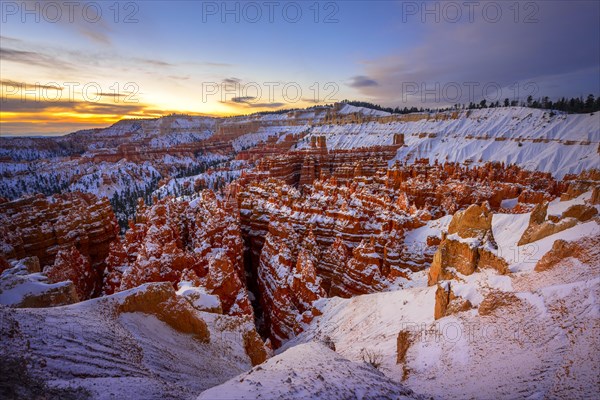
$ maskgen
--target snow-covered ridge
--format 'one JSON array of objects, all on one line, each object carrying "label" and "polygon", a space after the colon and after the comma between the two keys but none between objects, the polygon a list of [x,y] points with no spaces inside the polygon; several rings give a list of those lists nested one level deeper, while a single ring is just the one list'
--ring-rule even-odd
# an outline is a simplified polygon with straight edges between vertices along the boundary
[{"label": "snow-covered ridge", "polygon": [[341,114],[359,113],[364,115],[375,116],[387,116],[391,115],[390,113],[383,111],[362,107],[359,107],[348,104],[344,104],[338,112]]},{"label": "snow-covered ridge", "polygon": [[391,398],[401,400],[420,398],[411,391],[390,379],[374,368],[362,363],[351,362],[323,345],[314,342],[297,346],[253,369],[220,385],[203,392],[197,400],[228,399],[302,399],[315,398],[340,400],[345,399],[374,399]]},{"label": "snow-covered ridge", "polygon": [[326,135],[328,148],[347,149],[368,146],[393,144],[394,133],[404,134],[405,146],[399,150],[396,159],[409,162],[422,158],[429,158],[430,162],[439,161],[463,162],[468,160],[474,163],[493,161],[518,164],[528,169],[550,172],[560,179],[570,173],[578,173],[586,169],[599,168],[598,149],[600,142],[600,113],[572,115],[522,107],[511,107],[460,111],[457,118],[425,118],[415,121],[394,121],[381,123],[376,120],[358,124],[327,125],[315,126],[299,145],[300,148],[310,146],[310,136]]}]

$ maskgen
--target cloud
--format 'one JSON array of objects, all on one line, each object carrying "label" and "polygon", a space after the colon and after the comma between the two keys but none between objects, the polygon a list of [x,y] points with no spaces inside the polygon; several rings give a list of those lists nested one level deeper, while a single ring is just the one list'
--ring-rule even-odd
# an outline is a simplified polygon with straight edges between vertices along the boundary
[{"label": "cloud", "polygon": [[238,108],[243,107],[244,109],[251,108],[267,108],[274,109],[282,107],[288,105],[282,102],[258,103],[254,103],[251,101],[256,100],[256,97],[248,96],[243,97],[234,97],[229,101],[220,101],[220,103]]},{"label": "cloud", "polygon": [[229,77],[231,78],[227,78],[223,79],[222,83],[227,84],[237,84],[241,82],[241,79],[233,77]]},{"label": "cloud", "polygon": [[59,61],[55,58],[42,53],[33,51],[25,51],[13,49],[12,48],[0,47],[0,59],[7,61],[29,65],[34,65],[53,68],[72,69],[71,65],[62,61]]},{"label": "cloud", "polygon": [[[74,30],[96,43],[108,46],[111,42],[109,35],[111,28],[103,16],[112,16],[113,12],[108,7],[109,3],[96,2],[92,3],[84,12],[82,7],[86,5],[75,2],[64,2],[58,1],[52,3],[52,8],[59,7],[59,12],[61,17],[56,20],[57,24]],[[33,10],[40,14],[44,13],[43,2],[36,0],[25,0],[21,5],[24,9]],[[54,10],[52,15],[54,16]]]},{"label": "cloud", "polygon": [[207,62],[203,62],[199,63],[200,65],[212,67],[230,67],[233,65],[228,63],[213,62],[205,61]]},{"label": "cloud", "polygon": [[241,97],[234,97],[230,100],[233,102],[238,103],[249,103],[254,100],[256,99],[256,97],[250,96],[245,96]]},{"label": "cloud", "polygon": [[58,119],[51,116],[43,116],[35,121],[35,123],[27,122],[8,122],[3,120],[2,125],[2,130],[0,137],[8,137],[25,136],[29,137],[48,136],[60,136],[83,129],[100,128],[104,127],[117,120],[107,121],[109,120],[93,121],[88,120],[82,121],[66,121],[64,119]]},{"label": "cloud", "polygon": [[164,67],[170,67],[174,65],[170,63],[165,61],[152,59],[138,58],[135,59],[135,61],[145,64],[153,66]]},{"label": "cloud", "polygon": [[79,25],[77,28],[79,32],[93,41],[105,45],[110,45],[111,42],[108,36],[103,32],[93,29],[88,28],[90,27]]},{"label": "cloud", "polygon": [[140,104],[122,103],[118,104],[112,103],[88,102],[80,101],[36,101],[7,98],[1,98],[0,105],[4,112],[19,113],[29,113],[62,112],[88,114],[113,115],[126,115],[134,113],[140,113],[144,111],[147,106]]},{"label": "cloud", "polygon": [[24,89],[28,90],[29,89],[47,89],[63,91],[61,90],[65,89],[57,84],[57,86],[46,84],[40,84],[36,83],[34,84],[22,82],[18,82],[11,80],[0,80],[0,86],[4,86],[14,88],[18,88],[22,90]]},{"label": "cloud", "polygon": [[252,107],[250,108],[271,108],[275,109],[276,108],[280,108],[287,105],[286,103],[276,102],[272,102],[274,103],[262,103],[248,104]]},{"label": "cloud", "polygon": [[20,39],[6,36],[0,35],[0,41],[10,42],[14,44],[22,43],[22,40]]},{"label": "cloud", "polygon": [[377,81],[366,76],[362,75],[358,75],[351,78],[350,79],[350,83],[348,83],[348,86],[356,88],[369,87],[374,86],[378,86],[378,85]]},{"label": "cloud", "polygon": [[101,92],[96,94],[99,96],[104,97],[110,97],[114,98],[127,97],[128,95],[117,93],[107,93]]},{"label": "cloud", "polygon": [[[440,106],[457,103],[478,102],[485,95],[490,100],[498,95],[500,102],[505,98],[525,98],[529,93],[536,97],[546,95],[551,97],[566,96],[577,96],[600,91],[600,80],[597,74],[600,67],[600,21],[597,17],[600,12],[599,2],[538,2],[537,23],[516,23],[507,3],[502,3],[504,16],[498,23],[487,22],[479,13],[473,22],[463,21],[456,23],[445,22],[424,24],[421,28],[425,31],[425,35],[407,50],[393,52],[386,56],[364,61],[365,76],[379,85],[361,85],[350,84],[362,95],[378,103],[391,106],[422,105]],[[484,88],[493,90],[484,93]]]}]

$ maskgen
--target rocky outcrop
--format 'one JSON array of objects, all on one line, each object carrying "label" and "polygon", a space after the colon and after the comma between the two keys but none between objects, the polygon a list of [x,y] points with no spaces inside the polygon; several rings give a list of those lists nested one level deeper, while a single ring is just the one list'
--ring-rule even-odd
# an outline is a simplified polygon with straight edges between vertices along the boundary
[{"label": "rocky outcrop", "polygon": [[472,204],[480,204],[487,201],[493,210],[499,209],[503,200],[519,198],[519,203],[536,203],[544,199],[551,200],[559,194],[562,188],[549,174],[525,171],[514,165],[507,166],[501,163],[488,163],[473,167],[456,163],[430,164],[428,159],[422,159],[410,165],[403,165],[396,163],[386,171],[386,184],[406,194],[407,202],[419,208],[425,208],[436,218],[453,213]]},{"label": "rocky outcrop", "polygon": [[[363,240],[375,239],[375,250],[382,260],[381,272],[388,279],[406,278],[413,271],[422,270],[432,262],[436,246],[433,241],[422,250],[417,258],[413,257],[415,251],[404,246],[404,232],[423,225],[428,221],[469,206],[474,202],[482,203],[488,201],[491,209],[498,208],[504,199],[514,199],[527,189],[553,197],[561,187],[549,175],[525,171],[517,167],[491,163],[471,168],[453,163],[429,165],[428,159],[409,166],[396,163],[390,169],[385,168],[369,176],[341,177],[315,180],[312,186],[304,186],[301,191],[279,180],[265,179],[267,175],[280,177],[284,182],[296,182],[301,173],[293,168],[280,173],[273,171],[286,169],[284,163],[297,163],[281,156],[280,167],[273,165],[265,166],[263,172],[246,174],[236,185],[243,234],[253,265],[257,265],[269,221],[276,217],[289,221],[300,234],[305,234],[312,228],[316,241],[324,255],[338,237],[350,252]],[[332,274],[336,269],[331,261],[323,258],[316,263],[317,272],[323,279],[324,290],[329,290]],[[316,162],[320,154],[320,148],[316,147],[305,154]],[[500,260],[490,260],[487,264],[499,264]],[[291,160],[297,156],[290,153]],[[314,175],[324,175],[316,171]]]},{"label": "rocky outcrop", "polygon": [[574,227],[579,222],[584,222],[597,215],[597,211],[595,207],[587,205],[573,205],[563,212],[561,216],[547,216],[548,203],[544,203],[536,206],[531,214],[529,224],[525,231],[519,240],[518,245],[520,246],[534,242],[562,231]]},{"label": "rocky outcrop", "polygon": [[229,257],[222,251],[216,251],[216,254],[210,259],[206,279],[206,287],[208,292],[218,296],[222,305],[223,312],[230,315],[252,315],[252,308],[246,292],[244,283],[241,281]]},{"label": "rocky outcrop", "polygon": [[475,204],[467,208],[466,210],[455,213],[448,227],[448,235],[456,234],[464,239],[475,238],[480,238],[491,232],[493,215],[490,211],[489,205],[484,203],[481,207]]},{"label": "rocky outcrop", "polygon": [[364,239],[369,243],[372,237],[374,241],[373,246],[380,259],[379,264],[382,274],[391,279],[403,276],[402,252],[403,232],[422,225],[430,218],[429,214],[415,209],[406,212],[394,200],[394,191],[381,184],[369,184],[361,185],[354,183],[349,186],[339,184],[334,178],[326,181],[316,181],[313,186],[306,186],[303,194],[294,188],[275,180],[248,183],[245,190],[239,191],[239,206],[243,233],[253,265],[257,265],[266,235],[269,222],[275,219],[289,222],[300,235],[314,236],[314,241],[320,255],[314,261],[314,265],[326,291],[330,290],[332,280],[336,274],[344,272],[346,268],[346,259],[350,257],[352,252]]},{"label": "rocky outcrop", "polygon": [[132,265],[123,272],[120,290],[127,290],[149,282],[170,282],[177,283],[181,273],[184,269],[193,268],[195,264],[195,257],[184,249],[177,223],[175,207],[171,208],[161,203],[150,208],[143,218],[147,218],[143,239],[135,251],[136,257]]},{"label": "rocky outcrop", "polygon": [[563,261],[570,258],[578,260],[582,263],[587,264],[598,265],[597,261],[600,256],[600,235],[592,235],[594,236],[585,237],[576,241],[570,241],[559,239],[554,242],[551,250],[544,254],[541,259],[537,262],[534,270],[537,272],[543,272],[553,269]]},{"label": "rocky outcrop", "polygon": [[469,300],[464,299],[454,294],[451,287],[451,282],[446,282],[438,285],[435,294],[434,320],[436,320],[455,313],[465,311],[470,309],[473,307]]},{"label": "rocky outcrop", "polygon": [[476,271],[478,258],[478,248],[472,247],[469,243],[445,239],[434,256],[428,275],[428,285],[430,286],[440,281],[455,278],[455,274],[448,269],[453,267],[460,273],[464,275],[469,275]]},{"label": "rocky outcrop", "polygon": [[157,283],[153,284],[147,284],[135,289],[125,294],[117,308],[119,313],[140,312],[153,315],[170,326],[174,329],[180,332],[193,335],[198,340],[202,342],[210,342],[210,334],[206,322],[200,318],[196,311],[187,301],[177,296],[171,284],[167,283]]},{"label": "rocky outcrop", "polygon": [[44,273],[48,278],[51,283],[55,283],[67,281],[73,282],[79,299],[84,300],[89,299],[92,295],[94,291],[96,283],[98,280],[97,273],[90,265],[88,258],[82,255],[74,246],[69,249],[60,250],[56,256],[54,264],[44,269]]},{"label": "rocky outcrop", "polygon": [[88,259],[96,277],[91,289],[94,293],[99,293],[104,266],[104,261],[108,253],[110,243],[117,237],[119,229],[110,203],[105,199],[99,200],[95,195],[76,192],[47,197],[40,195],[0,204],[0,246],[1,256],[6,259],[19,259],[31,256],[38,257],[41,267],[53,265],[59,251],[68,251],[75,246],[76,250]]},{"label": "rocky outcrop", "polygon": [[398,333],[397,340],[397,355],[396,364],[403,364],[406,360],[406,354],[412,343],[411,332],[409,331],[403,330]]},{"label": "rocky outcrop", "polygon": [[253,366],[258,365],[266,361],[269,356],[269,352],[267,347],[260,336],[255,329],[244,332],[243,336],[243,340],[244,348],[246,353],[249,357]]},{"label": "rocky outcrop", "polygon": [[[584,251],[585,247],[584,243],[574,242],[558,239],[553,244],[552,249],[548,252],[536,263],[535,270],[537,272],[545,271],[554,268],[559,262],[568,257],[581,258],[582,254]],[[590,238],[589,240],[599,242],[597,238]]]},{"label": "rocky outcrop", "polygon": [[596,205],[600,204],[600,185],[594,187],[590,201],[591,204]]},{"label": "rocky outcrop", "polygon": [[455,278],[454,270],[463,275],[470,275],[479,269],[492,268],[503,274],[508,273],[508,265],[503,259],[496,255],[494,251],[497,247],[492,232],[492,215],[489,206],[486,202],[483,206],[472,205],[465,210],[457,212],[452,219],[447,233],[443,235],[443,239],[433,259],[428,276],[428,285],[433,285],[440,281]]},{"label": "rocky outcrop", "polygon": [[357,295],[376,292],[383,290],[387,282],[381,273],[381,268],[382,260],[375,250],[374,241],[372,238],[369,242],[363,240],[357,247],[353,249],[352,257],[347,263],[344,269],[335,275],[332,284],[330,295],[348,298]]},{"label": "rocky outcrop", "polygon": [[[472,167],[450,163],[430,165],[427,159],[409,166],[397,163],[392,167],[364,173],[369,163],[360,160],[352,166],[339,164],[328,172],[324,165],[334,157],[351,157],[352,150],[341,152],[325,152],[325,145],[316,138],[310,149],[264,160],[256,171],[246,173],[236,183],[233,192],[237,197],[243,236],[247,251],[247,263],[256,277],[258,268],[275,270],[273,260],[281,258],[278,263],[290,271],[300,258],[294,244],[284,243],[283,253],[277,253],[281,242],[269,223],[288,226],[298,236],[314,237],[316,256],[310,259],[326,295],[348,297],[382,290],[392,282],[401,282],[433,263],[430,273],[430,284],[453,277],[452,269],[468,275],[478,269],[491,268],[507,274],[508,267],[505,261],[497,256],[491,228],[492,209],[499,209],[503,200],[516,198],[525,191],[542,194],[544,198],[553,199],[560,187],[550,175],[525,171],[517,167],[493,163]],[[474,200],[489,204],[472,208],[457,215],[448,234],[441,239],[433,235],[417,250],[405,244],[405,232],[422,226],[430,220],[471,205]],[[266,277],[258,293],[265,312],[266,326],[271,325],[270,314],[274,314],[278,323],[289,327],[294,326],[290,316],[299,312],[282,312],[286,307],[277,307],[289,293],[276,295],[273,304],[274,289],[265,295]],[[270,335],[284,341],[295,329],[290,327],[285,333],[278,332]],[[280,255],[291,253],[289,259]],[[325,179],[334,170],[333,177]]]},{"label": "rocky outcrop", "polygon": [[56,283],[50,282],[46,276],[40,272],[40,267],[38,258],[34,256],[16,261],[13,266],[4,271],[0,276],[0,304],[21,308],[38,308],[59,306],[76,303],[79,299],[75,285],[70,281],[63,281]]},{"label": "rocky outcrop", "polygon": [[585,222],[589,220],[598,214],[596,207],[584,204],[577,204],[570,207],[561,214],[561,219],[570,218],[574,218],[581,222]]},{"label": "rocky outcrop", "polygon": [[325,291],[331,295],[332,281],[335,277],[336,281],[343,272],[350,257],[350,253],[347,247],[339,236],[338,236],[330,246],[322,252],[322,257],[318,265],[320,265],[320,276],[322,279],[322,285]]},{"label": "rocky outcrop", "polygon": [[[561,201],[571,200],[590,190],[597,192],[600,187],[600,170],[596,169],[583,171],[578,175],[569,175],[565,176],[564,181],[567,187],[561,195]],[[592,200],[592,204],[597,204]],[[594,198],[593,194],[591,198]]]},{"label": "rocky outcrop", "polygon": [[358,148],[350,150],[339,149],[328,151],[325,138],[321,136],[317,137],[312,136],[312,147],[305,150],[287,152],[285,154],[263,158],[257,165],[257,171],[265,174],[269,177],[279,179],[290,185],[294,186],[312,184],[316,178],[327,179],[333,177],[342,182],[347,182],[358,177],[372,177],[380,170],[387,168],[387,161],[393,158],[401,144],[397,144],[389,146],[381,146]]}]

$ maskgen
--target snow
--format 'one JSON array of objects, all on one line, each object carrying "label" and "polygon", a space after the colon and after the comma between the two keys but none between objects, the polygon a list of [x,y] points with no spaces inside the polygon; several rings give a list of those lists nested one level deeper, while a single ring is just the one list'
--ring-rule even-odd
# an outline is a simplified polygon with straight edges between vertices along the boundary
[{"label": "snow", "polygon": [[458,282],[460,283],[452,283],[451,288],[454,294],[466,300],[470,301],[473,306],[479,306],[483,300],[483,296],[479,291],[477,286],[473,284]]},{"label": "snow", "polygon": [[[211,343],[202,343],[176,331],[153,316],[139,313],[115,315],[106,304],[122,302],[127,295],[148,289],[148,284],[116,295],[52,309],[14,309],[0,306],[1,356],[23,356],[36,360],[30,371],[35,378],[56,387],[80,387],[90,391],[93,398],[258,398],[413,398],[399,383],[431,396],[449,398],[546,398],[595,397],[599,391],[598,337],[600,282],[597,259],[588,264],[569,257],[548,271],[534,272],[535,265],[559,238],[568,241],[600,236],[600,225],[596,218],[525,246],[516,245],[529,224],[530,214],[494,214],[491,227],[499,249],[486,248],[508,261],[511,274],[503,275],[488,269],[440,283],[477,308],[491,291],[513,293],[519,301],[481,317],[476,308],[434,321],[436,286],[427,287],[427,270],[409,274],[411,279],[384,292],[349,298],[322,298],[314,304],[322,314],[307,324],[267,362],[251,369],[243,345],[243,333],[254,326],[247,320],[198,311],[211,330]],[[248,116],[219,121],[225,124],[257,121],[265,125],[232,141],[235,152],[276,138],[280,143],[287,134],[309,133],[298,145],[305,148],[313,135],[326,135],[329,149],[391,144],[395,133],[404,133],[406,146],[399,149],[395,159],[407,163],[424,156],[432,161],[500,161],[553,173],[557,177],[599,166],[597,150],[600,137],[599,116],[554,114],[542,110],[514,107],[459,112],[459,119],[404,121],[333,125],[312,124],[324,116],[318,111]],[[25,144],[22,149],[0,149],[0,153],[22,161],[0,162],[0,195],[39,189],[39,184],[57,183],[64,190],[83,190],[110,197],[132,186],[148,190],[152,178],[159,177],[158,164],[173,172],[209,161],[219,162],[232,157],[213,153],[199,157],[166,155],[153,162],[92,163],[92,152],[78,160],[70,160],[59,150],[30,150]],[[104,130],[77,134],[96,135],[98,139],[88,150],[103,149],[118,138],[130,137],[158,148],[210,139],[214,135],[216,119],[201,117],[172,116],[161,119],[122,121]],[[12,269],[1,274],[0,304],[14,305],[31,295],[69,283],[48,284],[44,275]],[[232,162],[226,169],[172,180],[153,193],[162,196],[176,193],[179,186],[202,178],[210,188],[220,179],[238,178],[248,165],[243,162]],[[441,237],[453,217],[447,216],[405,233],[404,246],[417,252],[425,247],[428,237]],[[220,308],[219,298],[188,282],[182,282],[177,292],[199,309]],[[570,201],[551,201],[547,214],[558,217],[574,204],[583,204],[592,196],[590,191]],[[398,332],[413,332],[405,364],[396,364]],[[362,362],[362,349],[382,354],[382,373]],[[332,233],[348,230],[336,219],[315,215],[310,220],[317,225],[332,225]],[[345,105],[338,112],[393,117],[383,112]],[[277,210],[282,217],[299,218],[299,212],[284,206]],[[354,198],[344,213],[360,218],[355,207],[360,201]],[[336,353],[317,343],[327,336],[335,343]],[[281,264],[270,280],[290,276]],[[518,202],[516,198],[503,200],[501,208],[512,209]],[[481,242],[452,235],[448,238],[479,246]],[[380,228],[378,221],[367,221],[364,227],[375,231]],[[5,329],[18,321],[18,328],[10,338]],[[280,254],[273,254],[272,265],[279,265]],[[318,193],[310,201],[325,202]],[[11,277],[19,277],[19,284],[11,285]],[[197,252],[210,244],[199,243]],[[286,195],[297,196],[294,188]]]},{"label": "snow", "polygon": [[[215,190],[216,181],[222,181],[228,183],[240,177],[241,175],[246,169],[242,168],[238,169],[230,169],[219,171],[213,171],[213,170],[195,175],[179,178],[170,179],[167,183],[153,192],[153,194],[161,198],[171,195],[179,195],[185,193],[184,185],[188,182],[190,186],[189,191],[193,193],[194,187],[194,183],[198,180],[204,181],[205,185],[203,188]],[[244,164],[237,164],[236,166],[242,167]]]},{"label": "snow", "polygon": [[238,152],[265,142],[271,137],[276,137],[280,140],[284,139],[289,134],[298,134],[308,129],[308,125],[285,125],[281,126],[270,126],[258,128],[256,132],[248,133],[235,138],[232,142],[233,149]]},{"label": "snow", "polygon": [[518,197],[515,198],[502,200],[500,207],[504,209],[513,209],[518,203]]},{"label": "snow", "polygon": [[405,146],[399,149],[395,159],[404,162],[413,162],[417,159],[428,158],[430,162],[463,162],[468,160],[476,164],[488,161],[494,161],[520,165],[526,169],[550,172],[559,179],[568,174],[599,167],[597,148],[600,141],[600,126],[598,113],[569,115],[559,113],[551,117],[548,111],[519,107],[509,107],[464,111],[460,111],[457,119],[423,119],[416,121],[398,121],[383,123],[372,121],[361,124],[329,125],[314,126],[298,147],[308,147],[312,135],[326,135],[329,149],[343,149],[379,145],[391,145],[395,133],[404,133]]},{"label": "snow", "polygon": [[517,244],[525,231],[529,225],[530,213],[523,214],[494,214],[492,220],[492,232],[495,240],[498,246],[497,254],[510,263],[512,263],[519,259],[521,254]]},{"label": "snow", "polygon": [[359,113],[364,115],[377,116],[386,116],[391,115],[390,113],[383,111],[362,107],[359,107],[348,104],[344,104],[338,112],[341,114]]},{"label": "snow", "polygon": [[426,244],[428,236],[432,236],[441,238],[441,232],[446,231],[452,219],[452,215],[448,215],[443,217],[436,220],[427,221],[426,225],[410,231],[406,233],[405,240],[405,244],[408,246],[415,246],[418,244]]},{"label": "snow", "polygon": [[532,271],[536,264],[552,247],[555,241],[561,239],[567,241],[572,241],[582,237],[592,237],[600,235],[600,225],[597,221],[592,220],[587,222],[578,224],[573,227],[557,233],[532,243],[521,246],[517,246],[513,254],[512,264],[510,267],[511,272],[528,272]]},{"label": "snow", "polygon": [[[198,312],[199,317],[207,323],[210,331],[210,343],[199,342],[191,335],[180,333],[151,315],[139,313],[116,314],[109,305],[121,301],[130,294],[147,289],[145,285],[130,291],[66,306],[42,309],[11,309],[0,306],[0,327],[3,339],[0,345],[0,357],[19,357],[38,360],[29,366],[29,372],[35,380],[47,382],[50,387],[85,388],[94,399],[134,398],[155,399],[192,399],[206,389],[217,385],[250,368],[251,363],[243,348],[243,333],[252,327],[252,323],[228,316]],[[8,330],[18,322],[17,329],[8,337]]]},{"label": "snow", "polygon": [[37,296],[70,285],[70,281],[54,283],[49,283],[47,277],[41,273],[33,273],[29,274],[21,264],[4,271],[0,277],[0,304],[10,306],[21,304],[28,296]]},{"label": "snow", "polygon": [[204,392],[199,396],[197,400],[220,399],[305,399],[311,398],[332,399],[361,399],[361,400],[386,398],[403,399],[418,398],[412,392],[387,377],[379,371],[363,362],[351,362],[323,345],[315,342],[296,346],[243,374]]},{"label": "snow", "polygon": [[[309,341],[316,337],[323,337],[328,336],[336,343],[336,351],[343,356],[353,360],[361,360],[360,353],[361,349],[373,349],[388,354],[395,353],[397,335],[399,331],[415,325],[419,325],[433,322],[433,313],[436,287],[420,287],[388,292],[377,293],[359,296],[349,299],[344,299],[336,297],[318,300],[315,305],[323,314],[312,322],[308,329],[296,338],[284,345],[284,349],[297,343]],[[384,368],[395,364],[395,360],[384,360]]]},{"label": "snow", "polygon": [[185,281],[181,281],[179,284],[179,290],[175,293],[179,296],[185,297],[190,300],[192,305],[199,310],[206,310],[217,309],[221,307],[221,303],[219,297],[215,295],[208,294],[204,288],[200,287],[196,287],[190,282]]},{"label": "snow", "polygon": [[[547,215],[550,216],[560,216],[569,208],[574,205],[579,205],[584,204],[591,198],[592,192],[588,191],[573,199],[565,201],[560,201],[560,198],[555,199],[548,204]],[[600,207],[596,207],[600,210]]]}]

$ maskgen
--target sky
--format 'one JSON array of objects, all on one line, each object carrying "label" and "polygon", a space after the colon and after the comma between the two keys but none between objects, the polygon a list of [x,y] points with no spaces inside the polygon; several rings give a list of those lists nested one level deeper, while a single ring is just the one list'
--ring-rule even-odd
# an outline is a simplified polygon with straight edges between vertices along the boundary
[{"label": "sky", "polygon": [[175,113],[224,116],[333,103],[345,99],[367,101],[386,106],[446,107],[451,104],[547,96],[554,98],[600,94],[600,1],[281,1],[95,1],[0,1],[0,135],[59,135],[81,129],[106,126],[122,118],[153,117]]}]

